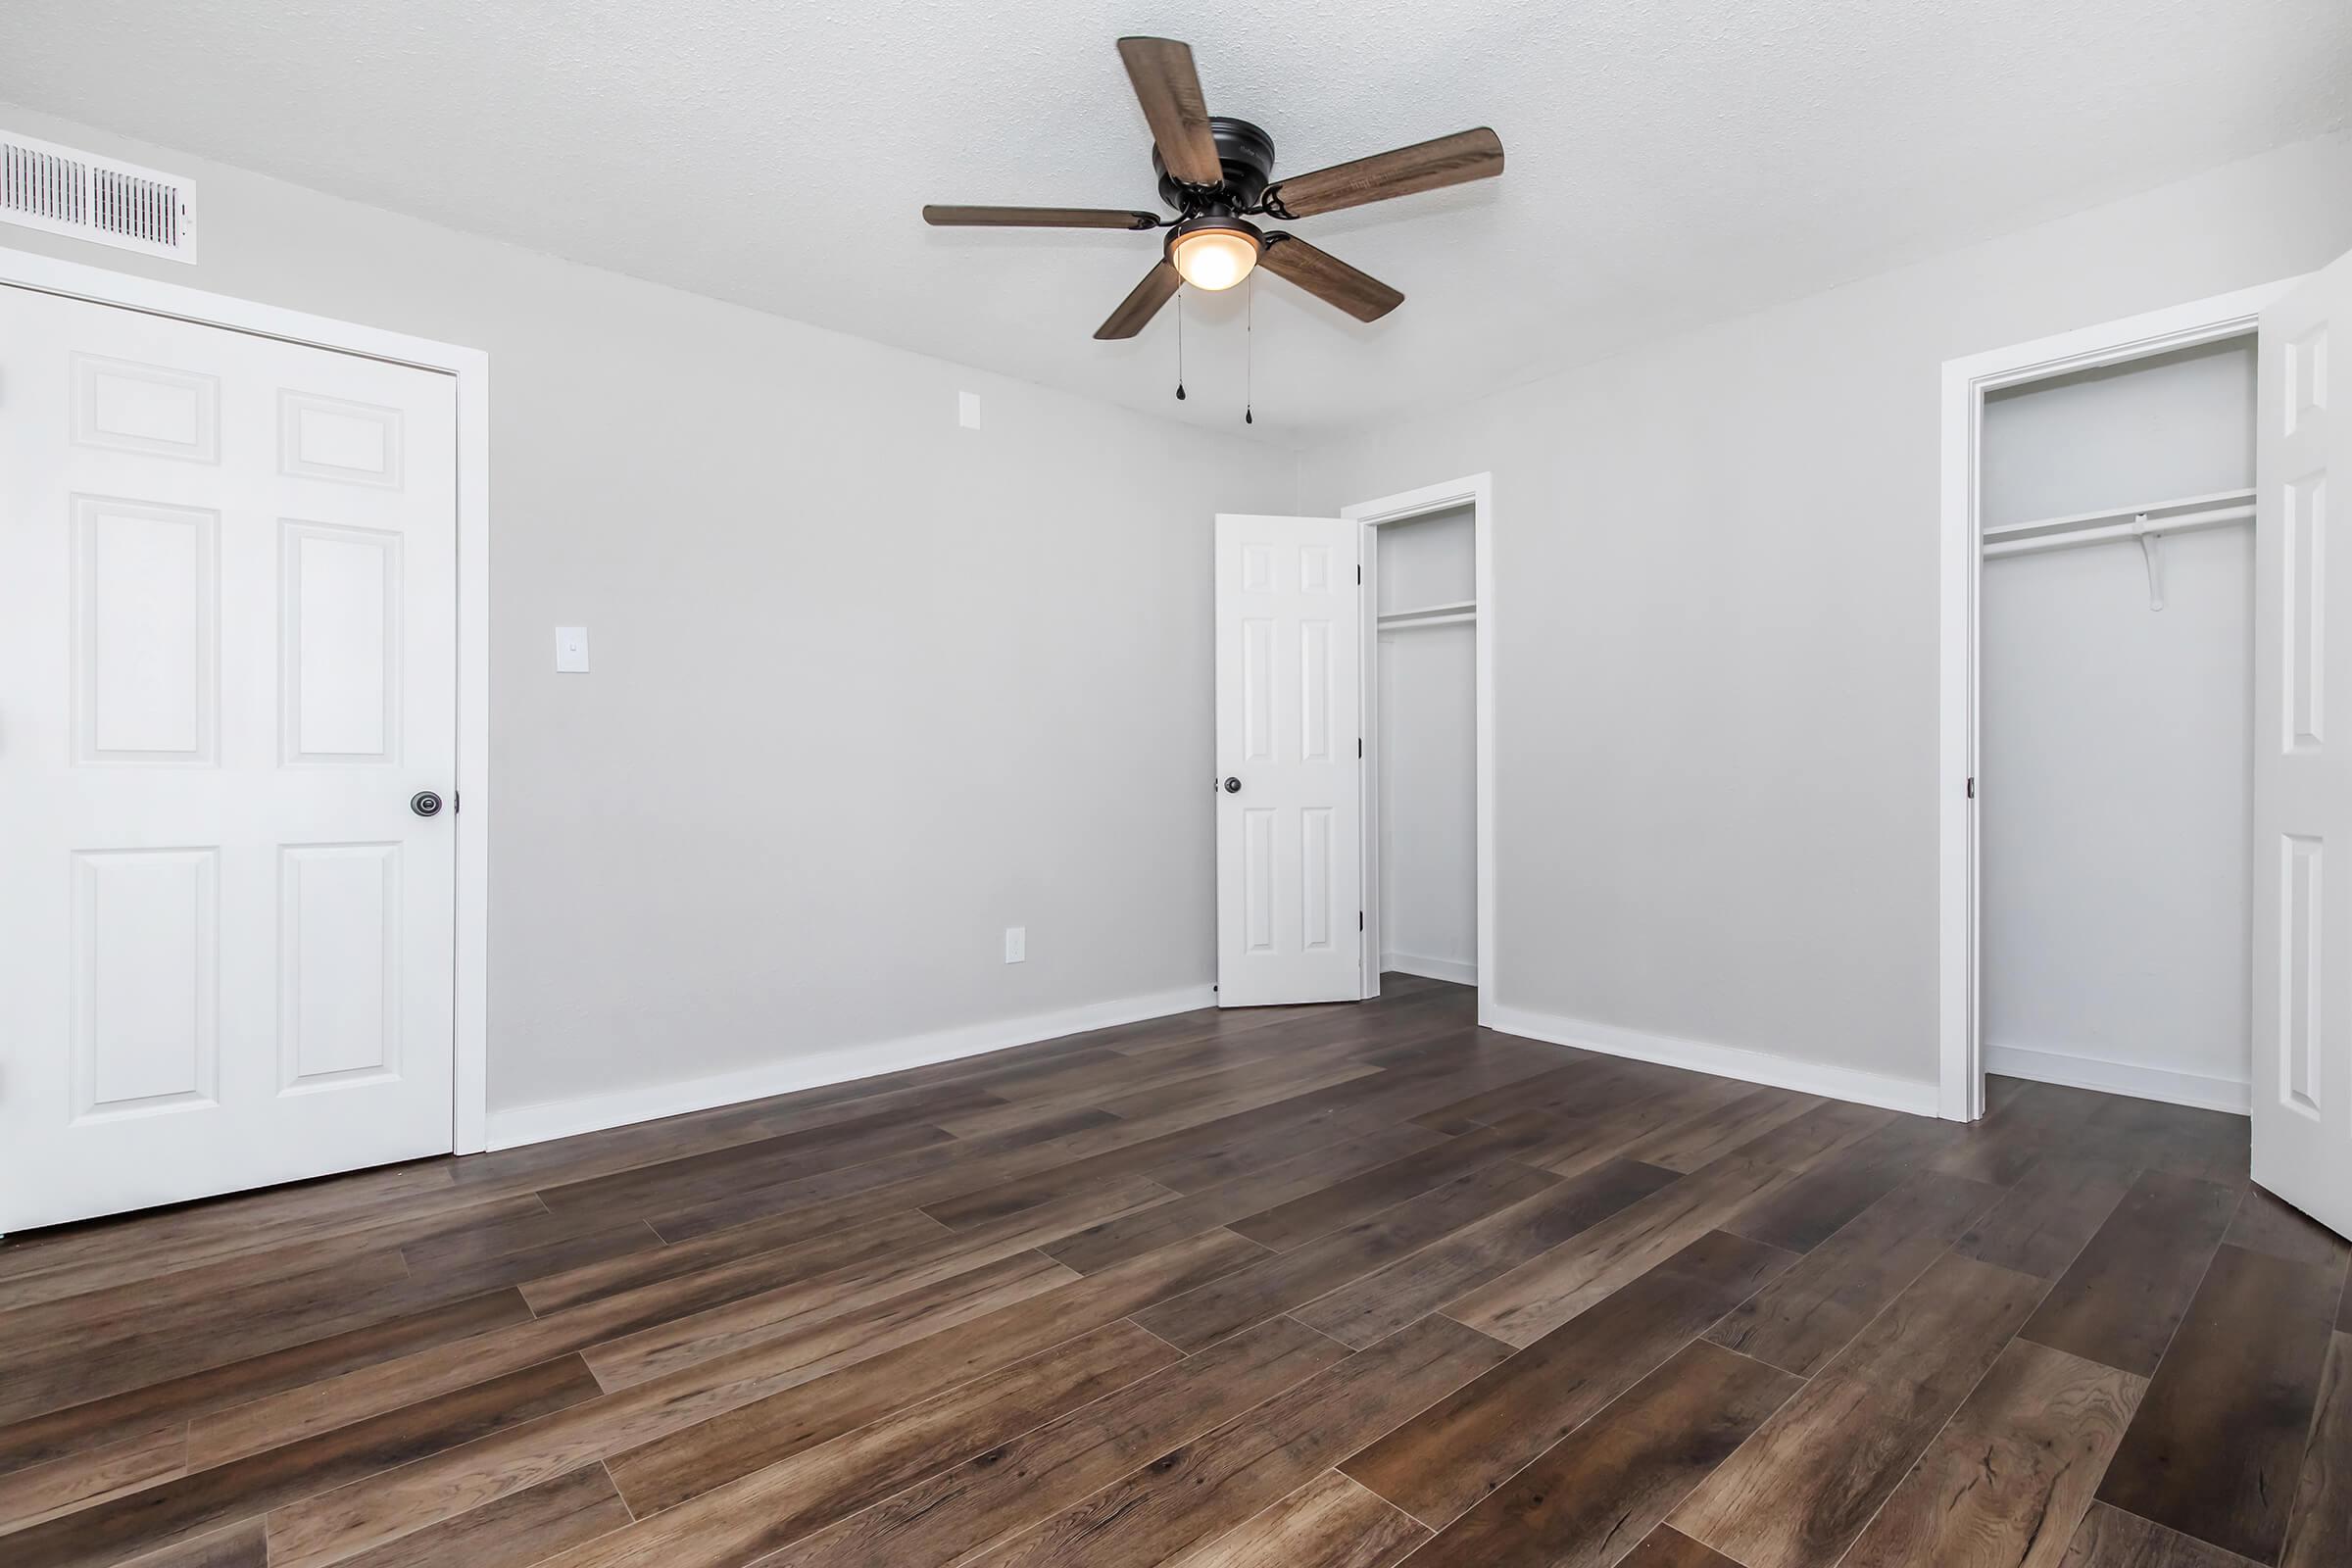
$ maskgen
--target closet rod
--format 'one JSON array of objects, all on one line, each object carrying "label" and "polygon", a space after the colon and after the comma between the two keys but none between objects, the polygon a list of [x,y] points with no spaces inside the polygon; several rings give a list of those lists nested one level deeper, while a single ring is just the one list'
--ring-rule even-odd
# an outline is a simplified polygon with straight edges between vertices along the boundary
[{"label": "closet rod", "polygon": [[2051,517],[1983,529],[1983,538],[1987,541],[2036,534],[2163,514],[2180,514],[2252,503],[2256,497],[2254,489],[2237,489]]},{"label": "closet rod", "polygon": [[2022,539],[1996,540],[1985,544],[1983,553],[1986,559],[2066,549],[2091,544],[2189,532],[2253,519],[2256,508],[2248,504],[2157,517],[2138,514],[2132,521]]},{"label": "closet rod", "polygon": [[1419,627],[1473,622],[1478,618],[1474,612],[1440,614],[1430,614],[1396,620],[1384,618],[1377,621],[1376,628],[1381,635]]}]

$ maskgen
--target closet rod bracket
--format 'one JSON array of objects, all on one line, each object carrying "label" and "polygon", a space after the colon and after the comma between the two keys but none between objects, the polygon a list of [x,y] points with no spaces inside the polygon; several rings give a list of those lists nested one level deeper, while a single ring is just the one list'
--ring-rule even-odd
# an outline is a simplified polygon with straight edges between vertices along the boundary
[{"label": "closet rod bracket", "polygon": [[2165,608],[2163,574],[2162,532],[2150,528],[2145,513],[2135,515],[2133,527],[2142,552],[2148,578],[2150,606],[2151,611],[2161,611]]}]

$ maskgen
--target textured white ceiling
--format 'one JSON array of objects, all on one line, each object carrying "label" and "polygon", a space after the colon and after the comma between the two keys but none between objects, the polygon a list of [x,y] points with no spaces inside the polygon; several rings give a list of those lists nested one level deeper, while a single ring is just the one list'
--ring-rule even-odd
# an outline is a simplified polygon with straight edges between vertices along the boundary
[{"label": "textured white ceiling", "polygon": [[1660,329],[1719,318],[2344,124],[2352,105],[2352,4],[2336,0],[1312,0],[1282,7],[1232,0],[6,0],[0,7],[0,97],[368,203],[844,330],[1200,422],[1240,425],[1244,299],[1187,294],[1191,401],[1172,404],[1174,311],[1130,343],[1099,344],[1089,334],[1156,256],[1156,235],[929,229],[916,217],[923,201],[1153,206],[1147,132],[1112,45],[1121,32],[1164,33],[1193,43],[1211,109],[1262,123],[1289,173],[1485,122],[1499,130],[1510,164],[1502,179],[1299,222],[1298,231],[1406,292],[1403,308],[1364,326],[1268,277],[1256,289],[1257,433],[1292,440],[1592,358]]}]

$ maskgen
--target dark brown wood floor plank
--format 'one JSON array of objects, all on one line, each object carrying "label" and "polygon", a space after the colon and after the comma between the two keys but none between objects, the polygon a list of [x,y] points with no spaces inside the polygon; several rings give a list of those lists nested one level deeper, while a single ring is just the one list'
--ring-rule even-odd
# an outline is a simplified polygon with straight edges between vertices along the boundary
[{"label": "dark brown wood floor plank", "polygon": [[1501,1359],[1507,1348],[1443,1318],[1428,1318],[1371,1349],[1355,1353],[1201,1437],[1176,1448],[973,1561],[977,1568],[1062,1568],[1077,1562],[1154,1564],[1214,1539],[1298,1487],[1348,1452],[1376,1438]]},{"label": "dark brown wood floor plank", "polygon": [[2352,1335],[2333,1334],[2303,1460],[2281,1558],[2282,1568],[2335,1568],[2352,1559]]},{"label": "dark brown wood floor plank", "polygon": [[2219,1249],[2154,1376],[2098,1494],[2101,1500],[2262,1563],[2275,1562],[2283,1543],[2331,1338],[2330,1320],[2343,1287],[2343,1269],[2297,1263],[2225,1244]]},{"label": "dark brown wood floor plank", "polygon": [[661,1250],[663,1240],[641,1219],[538,1246],[474,1258],[464,1262],[448,1261],[420,1266],[414,1252],[403,1250],[412,1277],[441,1288],[470,1295],[510,1285],[520,1285],[617,1258]]},{"label": "dark brown wood floor plank", "polygon": [[608,1390],[637,1385],[712,1358],[805,1332],[812,1327],[890,1298],[912,1298],[923,1288],[942,1284],[983,1266],[1018,1255],[1109,1216],[1149,1206],[1168,1197],[1165,1190],[1140,1179],[1128,1179],[960,1233],[952,1232],[903,1248],[884,1257],[696,1312],[593,1347],[582,1352]]},{"label": "dark brown wood floor plank", "polygon": [[1672,1516],[1675,1527],[1750,1568],[1799,1568],[1838,1560],[2008,1343],[2044,1289],[2044,1281],[1946,1253],[1706,1481]]},{"label": "dark brown wood floor plank", "polygon": [[1688,1174],[1826,1102],[1821,1098],[1773,1088],[1753,1088],[1683,1117],[1631,1144],[1622,1151],[1622,1156]]},{"label": "dark brown wood floor plank", "polygon": [[1028,1253],[983,1267],[935,1289],[828,1321],[802,1335],[756,1346],[645,1384],[588,1400],[517,1427],[271,1510],[269,1520],[272,1568],[312,1568],[370,1549],[626,1448],[645,1445],[723,1414],[1041,1295],[1072,1276],[1037,1253]]},{"label": "dark brown wood floor plank", "polygon": [[1551,1123],[1532,1115],[1505,1129],[1483,1129],[1421,1151],[1235,1222],[1230,1229],[1277,1251],[1290,1250],[1445,1184],[1542,1146],[1551,1135]]},{"label": "dark brown wood floor plank", "polygon": [[109,1497],[172,1480],[186,1471],[186,1432],[183,1424],[136,1434],[47,1463],[0,1475],[0,1533],[24,1527],[51,1515],[95,1504]]},{"label": "dark brown wood floor plank", "polygon": [[2341,1266],[2352,1253],[2352,1244],[2278,1199],[2249,1182],[2224,1240],[2237,1246],[2294,1261],[2324,1266]]},{"label": "dark brown wood floor plank", "polygon": [[1334,1471],[1326,1471],[1233,1531],[1170,1562],[1170,1568],[1389,1568],[1428,1537],[1428,1531],[1360,1486]]},{"label": "dark brown wood floor plank", "polygon": [[2059,1279],[2120,1204],[2138,1176],[2134,1168],[2091,1157],[2050,1152],[2032,1162],[2008,1191],[2008,1197],[1954,1244],[1961,1255],[2052,1280]]},{"label": "dark brown wood floor plank", "polygon": [[1433,1528],[1446,1526],[1601,1410],[1737,1303],[1790,1265],[1792,1255],[1726,1233],[1712,1232],[1340,1464],[1340,1468]]},{"label": "dark brown wood floor plank", "polygon": [[2140,1378],[2021,1340],[2010,1345],[1843,1558],[1840,1568],[1904,1568],[1912,1563],[1960,1568],[2055,1568],[2077,1532],[2145,1384]]},{"label": "dark brown wood floor plank", "polygon": [[307,1441],[161,1485],[0,1539],[12,1568],[56,1568],[60,1565],[121,1562],[151,1550],[209,1534],[231,1522],[473,1441],[597,1397],[597,1385],[577,1357],[567,1357]]},{"label": "dark brown wood floor plank", "polygon": [[2031,1340],[2144,1377],[2153,1373],[2231,1220],[2240,1194],[2219,1185],[2158,1171],[2145,1171],[2051,1291],[2022,1333]]},{"label": "dark brown wood floor plank", "polygon": [[1836,1100],[1826,1102],[1735,1149],[1719,1159],[1773,1165],[1798,1172],[1808,1171],[1837,1152],[1895,1122],[1898,1113]]},{"label": "dark brown wood floor plank", "polygon": [[1118,1126],[1117,1119],[1090,1110],[1066,1112],[1049,1121],[982,1139],[926,1145],[884,1158],[754,1188],[653,1215],[648,1222],[671,1245],[757,1222],[778,1223],[797,1216],[812,1235],[852,1218],[911,1208],[1057,1167],[1076,1157],[1063,1142],[1067,1137]]},{"label": "dark brown wood floor plank", "polygon": [[228,1288],[198,1306],[172,1303],[152,1313],[128,1311],[86,1326],[74,1318],[71,1299],[27,1310],[0,1356],[8,1374],[0,1383],[0,1424],[7,1424],[159,1382],[257,1356],[393,1317],[430,1302],[433,1294],[416,1289],[397,1253],[374,1253],[296,1276]]},{"label": "dark brown wood floor plank", "polygon": [[1660,1525],[1621,1561],[1620,1568],[1741,1568],[1739,1564],[1666,1525]]},{"label": "dark brown wood floor plank", "polygon": [[2084,1519],[2061,1563],[2061,1568],[2247,1568],[2250,1560],[2183,1536],[2123,1510],[2097,1502]]},{"label": "dark brown wood floor plank", "polygon": [[720,1198],[749,1187],[767,1185],[882,1158],[915,1148],[953,1141],[951,1135],[936,1127],[888,1116],[863,1117],[680,1159],[666,1161],[540,1191],[541,1200],[555,1212],[583,1211],[604,1215],[615,1223]]},{"label": "dark brown wood floor plank", "polygon": [[1731,1312],[1706,1335],[1710,1341],[1809,1378],[1855,1338],[1874,1317],[1931,1266],[1977,1216],[2002,1200],[2001,1189],[1934,1171],[1922,1171],[1879,1200]]},{"label": "dark brown wood floor plank", "polygon": [[2087,1152],[2101,1152],[2110,1159],[2240,1190],[2250,1183],[2250,1123],[2247,1116],[2123,1096],[2101,1095],[2088,1124],[2077,1131]]},{"label": "dark brown wood floor plank", "polygon": [[626,1495],[648,1498],[682,1496],[759,1469],[917,1398],[1004,1367],[1233,1270],[1263,1250],[1224,1232],[1213,1232],[1044,1292],[987,1314],[948,1325],[898,1345],[881,1345],[853,1362],[728,1408],[699,1423],[675,1423],[638,1443],[609,1446],[610,1466]]},{"label": "dark brown wood floor plank", "polygon": [[630,1526],[632,1517],[601,1465],[587,1465],[343,1561],[337,1568],[527,1568],[580,1544],[599,1540]]},{"label": "dark brown wood floor plank", "polygon": [[1557,1178],[1509,1163],[1479,1167],[1317,1240],[1259,1260],[1139,1315],[1142,1325],[1189,1352],[1262,1319],[1307,1303],[1378,1266],[1384,1259],[1405,1255],[1490,1214],[1552,1186]]},{"label": "dark brown wood floor plank", "polygon": [[1307,1152],[1179,1200],[1102,1223],[1041,1249],[1081,1274],[1094,1271],[1203,1230],[1217,1228],[1378,1167],[1441,1141],[1443,1136],[1405,1123]]},{"label": "dark brown wood floor plank", "polygon": [[268,1568],[267,1540],[259,1520],[234,1525],[222,1531],[141,1556],[135,1568]]},{"label": "dark brown wood floor plank", "polygon": [[699,1486],[716,1472],[668,1471],[668,1490],[641,1490],[643,1471],[623,1465],[616,1472],[623,1496],[643,1522],[564,1556],[560,1568],[622,1568],[631,1563],[660,1563],[674,1568],[718,1568],[753,1561],[896,1492],[1123,1388],[1181,1358],[1173,1348],[1129,1322],[1118,1321],[930,1397],[916,1397],[883,1417],[690,1494],[678,1489]]},{"label": "dark brown wood floor plank", "polygon": [[1942,1143],[1947,1124],[1930,1118],[1898,1116],[1849,1144],[1826,1153],[1788,1186],[1745,1206],[1728,1229],[1798,1253],[1811,1250],[1910,1177]]},{"label": "dark brown wood floor plank", "polygon": [[1578,1236],[1459,1298],[1445,1308],[1449,1316],[1512,1345],[1525,1346],[1586,1310],[1710,1231],[1724,1228],[1745,1205],[1795,1179],[1792,1173],[1776,1167],[1728,1158],[1669,1184]]},{"label": "dark brown wood floor plank", "polygon": [[1591,1421],[1547,1450],[1406,1559],[1409,1568],[1607,1568],[1653,1528],[1799,1387],[1798,1378],[1701,1341],[1688,1346]]},{"label": "dark brown wood floor plank", "polygon": [[516,1293],[510,1290],[463,1299],[257,1357],[152,1384],[0,1428],[0,1474],[54,1461],[169,1424],[184,1425],[193,1419],[414,1353],[531,1320],[531,1312]]},{"label": "dark brown wood floor plank", "polygon": [[206,1466],[271,1447],[566,1353],[571,1353],[719,1303],[881,1257],[941,1233],[936,1223],[909,1212],[847,1233],[585,1303],[579,1307],[447,1341],[195,1418],[189,1431],[192,1462]]},{"label": "dark brown wood floor plank", "polygon": [[1100,1401],[956,1466],[874,1507],[849,1517],[767,1560],[760,1568],[870,1568],[876,1564],[954,1563],[1102,1489],[1144,1462],[1171,1451],[1345,1358],[1345,1348],[1287,1318],[1275,1318],[1221,1342]]},{"label": "dark brown wood floor plank", "polygon": [[1454,1298],[1573,1237],[1679,1177],[1672,1171],[1628,1160],[1612,1161],[1519,1200],[1295,1309],[1300,1321],[1355,1348],[1365,1348]]}]

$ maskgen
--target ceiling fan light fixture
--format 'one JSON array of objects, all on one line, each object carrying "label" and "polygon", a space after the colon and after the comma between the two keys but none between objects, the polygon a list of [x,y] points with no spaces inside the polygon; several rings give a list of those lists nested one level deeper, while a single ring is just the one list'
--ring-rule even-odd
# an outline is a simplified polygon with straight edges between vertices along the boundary
[{"label": "ceiling fan light fixture", "polygon": [[1233,287],[1247,278],[1255,267],[1264,244],[1257,228],[1242,220],[1223,217],[1200,217],[1176,224],[1168,242],[1168,259],[1185,282],[1202,290],[1219,291]]}]

